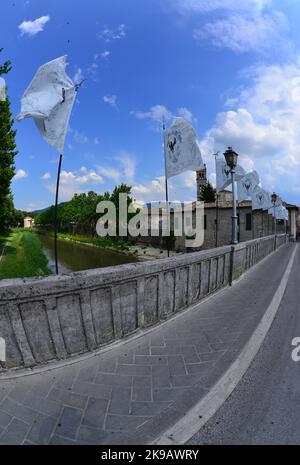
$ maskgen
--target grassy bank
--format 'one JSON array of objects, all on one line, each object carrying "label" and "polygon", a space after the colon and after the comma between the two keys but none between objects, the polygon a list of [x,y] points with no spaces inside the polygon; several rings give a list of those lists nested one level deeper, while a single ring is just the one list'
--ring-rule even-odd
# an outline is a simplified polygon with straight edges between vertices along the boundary
[{"label": "grassy bank", "polygon": [[0,264],[0,279],[23,277],[28,277],[46,275],[52,274],[50,269],[48,267],[48,261],[43,252],[41,243],[36,235],[31,231],[20,229],[15,229],[6,235],[0,235],[0,258],[4,246],[4,250]]},{"label": "grassy bank", "polygon": [[[66,239],[87,244],[92,244],[99,247],[104,248],[110,248],[121,251],[129,250],[129,244],[126,243],[113,238],[107,237],[95,237],[78,235],[74,235],[66,233],[58,233],[58,238]],[[55,234],[49,231],[35,229],[38,234],[44,234],[52,236]]]}]

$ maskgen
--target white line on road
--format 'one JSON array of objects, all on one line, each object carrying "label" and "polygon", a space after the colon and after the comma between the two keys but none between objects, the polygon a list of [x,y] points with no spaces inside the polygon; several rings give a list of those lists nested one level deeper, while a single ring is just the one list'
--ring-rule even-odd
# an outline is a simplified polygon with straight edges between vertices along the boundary
[{"label": "white line on road", "polygon": [[205,425],[206,422],[213,416],[226,400],[235,388],[246,372],[261,346],[272,324],[278,310],[285,291],[292,268],[298,245],[296,245],[280,283],[267,309],[258,326],[240,354],[221,378],[199,402],[189,412],[151,444],[162,445],[180,445],[184,444]]}]

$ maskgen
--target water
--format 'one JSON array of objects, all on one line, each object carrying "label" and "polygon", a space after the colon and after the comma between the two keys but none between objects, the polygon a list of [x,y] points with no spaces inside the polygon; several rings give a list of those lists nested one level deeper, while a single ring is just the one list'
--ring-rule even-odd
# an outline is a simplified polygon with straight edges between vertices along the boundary
[{"label": "water", "polygon": [[[91,246],[64,239],[58,239],[58,255],[59,273],[64,273],[111,266],[127,263],[136,262],[137,258],[133,255],[130,255],[109,249]],[[44,235],[39,235],[39,238],[43,245],[44,252],[49,261],[49,268],[55,273],[54,245],[54,241],[53,237]]]}]

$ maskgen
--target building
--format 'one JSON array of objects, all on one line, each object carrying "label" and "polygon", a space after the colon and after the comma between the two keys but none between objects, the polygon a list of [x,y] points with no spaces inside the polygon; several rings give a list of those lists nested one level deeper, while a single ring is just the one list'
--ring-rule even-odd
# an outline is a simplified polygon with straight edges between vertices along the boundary
[{"label": "building", "polygon": [[27,216],[25,217],[24,218],[24,228],[32,228],[34,225],[34,219],[31,217]]},{"label": "building", "polygon": [[196,175],[197,191],[197,200],[200,201],[201,201],[201,197],[203,190],[207,185],[208,184],[207,177],[207,172],[206,165],[203,166],[205,167],[201,170],[196,171]]}]

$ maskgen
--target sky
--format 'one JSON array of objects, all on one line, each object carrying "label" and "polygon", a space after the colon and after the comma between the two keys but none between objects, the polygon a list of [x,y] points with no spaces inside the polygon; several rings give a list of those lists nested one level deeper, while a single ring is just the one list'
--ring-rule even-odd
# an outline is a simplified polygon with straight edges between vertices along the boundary
[{"label": "sky", "polygon": [[[77,82],[85,78],[76,100],[66,141],[61,180],[60,201],[70,200],[75,193],[93,190],[100,193],[112,189],[121,182],[130,183],[135,199],[147,201],[164,199],[164,171],[162,119],[171,124],[173,116],[182,116],[191,122],[196,132],[210,181],[215,182],[214,152],[223,153],[230,144],[239,155],[239,162],[247,171],[258,170],[263,188],[275,192],[288,202],[300,204],[300,2],[296,0],[87,0],[1,0],[0,46],[5,50],[0,55],[0,62],[11,59],[13,68],[6,78],[13,116],[19,113],[21,96],[40,65],[63,55],[68,54],[67,74]],[[19,153],[16,158],[16,174],[12,183],[15,207],[27,211],[44,208],[54,203],[58,153],[40,137],[31,118],[15,123]],[[196,196],[195,172],[190,171],[170,179],[170,200],[193,200]]]}]

